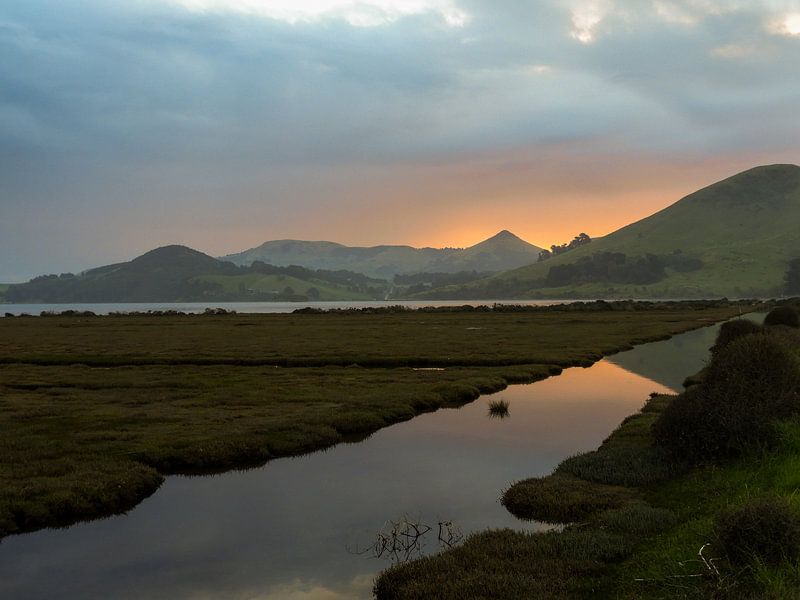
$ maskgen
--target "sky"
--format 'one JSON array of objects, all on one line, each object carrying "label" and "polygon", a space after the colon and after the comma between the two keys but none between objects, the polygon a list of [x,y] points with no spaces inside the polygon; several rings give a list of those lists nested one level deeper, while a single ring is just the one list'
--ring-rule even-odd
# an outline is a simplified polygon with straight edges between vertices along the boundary
[{"label": "sky", "polygon": [[236,252],[272,239],[330,240],[353,245],[469,246],[505,228],[542,247],[567,241],[580,231],[598,237],[661,209],[700,187],[759,164],[800,162],[800,0],[125,0],[3,0],[0,4],[0,282],[23,281],[37,274],[69,272],[129,259],[158,246],[180,242],[215,256]]}]

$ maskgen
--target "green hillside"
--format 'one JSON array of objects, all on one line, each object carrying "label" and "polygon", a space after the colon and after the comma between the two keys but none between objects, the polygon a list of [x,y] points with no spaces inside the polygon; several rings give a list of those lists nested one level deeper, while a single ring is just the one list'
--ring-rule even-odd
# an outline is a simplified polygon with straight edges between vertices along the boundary
[{"label": "green hillside", "polygon": [[[273,295],[277,297],[283,297],[295,295],[304,296],[310,300],[331,301],[366,300],[375,299],[375,294],[371,295],[365,292],[355,291],[346,287],[317,279],[302,279],[288,275],[278,274],[247,273],[240,275],[204,275],[194,279],[200,282],[206,282],[219,285],[226,294],[241,296],[242,293],[256,296]],[[287,294],[287,287],[291,290]]]},{"label": "green hillside", "polygon": [[349,247],[336,243],[324,241],[277,240],[267,242],[255,248],[236,254],[225,256],[220,259],[239,265],[246,266],[258,261],[278,266],[298,265],[312,269],[328,269],[335,270],[344,269],[377,277],[389,279],[396,273],[415,272],[423,271],[430,262],[441,256],[456,251],[452,249],[439,250],[431,248],[420,249],[403,246]]},{"label": "green hillside", "polygon": [[439,297],[695,297],[780,295],[785,289],[784,281],[790,261],[800,257],[800,167],[793,165],[773,165],[754,168],[697,191],[658,213],[578,248],[533,265],[510,271],[470,285],[439,290],[427,295]]},{"label": "green hillside", "polygon": [[6,302],[18,303],[184,302],[189,301],[259,301],[278,300],[285,301],[382,299],[388,286],[387,281],[372,279],[360,274],[343,271],[312,271],[298,266],[278,267],[257,262],[247,267],[239,267],[231,263],[220,261],[190,248],[172,245],[151,251],[131,261],[104,266],[78,274],[46,275],[35,278],[24,284],[10,285],[4,294]]},{"label": "green hillside", "polygon": [[298,265],[311,269],[347,270],[385,279],[391,279],[394,275],[426,272],[453,273],[462,271],[497,272],[515,268],[535,262],[541,249],[504,230],[492,237],[469,248],[416,248],[405,246],[350,247],[327,241],[280,240],[267,242],[255,248],[236,254],[226,256],[221,259],[239,265],[246,266],[259,261],[278,266]]},{"label": "green hillside", "polygon": [[475,245],[449,254],[429,264],[425,270],[429,272],[442,272],[451,273],[467,271],[490,272],[504,271],[513,268],[530,264],[537,261],[541,248],[527,242],[507,230],[503,230],[494,236]]}]

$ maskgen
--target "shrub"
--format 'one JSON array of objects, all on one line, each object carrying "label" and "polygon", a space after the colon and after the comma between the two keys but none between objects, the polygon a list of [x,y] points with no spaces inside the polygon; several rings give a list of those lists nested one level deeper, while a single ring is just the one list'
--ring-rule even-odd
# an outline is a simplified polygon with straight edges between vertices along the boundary
[{"label": "shrub", "polygon": [[716,534],[721,547],[727,554],[730,561],[738,565],[744,565],[755,562],[761,562],[768,565],[776,565],[787,560],[795,560],[800,558],[800,519],[794,514],[786,501],[777,497],[766,497],[750,501],[739,508],[722,513],[717,519]]},{"label": "shrub", "polygon": [[689,390],[673,400],[653,426],[655,443],[692,462],[700,462],[708,458],[717,458],[739,454],[751,447],[769,445],[777,440],[776,420],[790,417],[800,409],[800,368],[796,357],[784,342],[770,336],[745,336],[731,342],[712,359],[704,383]]},{"label": "shrub", "polygon": [[694,386],[676,397],[653,425],[652,432],[656,446],[666,449],[675,456],[694,462],[700,462],[704,458],[706,434],[703,430],[708,425],[704,405],[705,401],[702,395],[700,386]]},{"label": "shrub", "polygon": [[720,329],[714,345],[711,349],[712,353],[716,354],[733,341],[743,336],[761,332],[762,328],[757,324],[746,319],[736,319],[723,323]]},{"label": "shrub", "polygon": [[765,326],[770,326],[783,325],[795,328],[800,328],[800,313],[792,306],[785,305],[773,309],[766,317],[764,322]]}]

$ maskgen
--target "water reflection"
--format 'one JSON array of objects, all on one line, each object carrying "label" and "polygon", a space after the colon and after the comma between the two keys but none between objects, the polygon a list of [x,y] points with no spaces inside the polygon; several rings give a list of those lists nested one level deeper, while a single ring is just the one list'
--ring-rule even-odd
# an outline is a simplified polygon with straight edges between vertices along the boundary
[{"label": "water reflection", "polygon": [[[713,326],[700,329],[677,336],[666,342],[642,345],[631,351],[609,356],[606,360],[644,377],[676,390],[683,390],[682,384],[686,377],[700,370],[709,356],[709,349],[715,341],[720,326]],[[762,324],[766,313],[751,313],[742,317]]]},{"label": "water reflection", "polygon": [[[325,600],[370,598],[372,577],[389,563],[382,560],[355,555],[346,549],[370,545],[386,520],[412,514],[425,523],[454,522],[467,534],[478,529],[507,527],[535,529],[541,525],[520,523],[508,514],[498,502],[499,494],[514,480],[549,473],[559,461],[577,452],[595,448],[624,417],[640,408],[650,392],[668,392],[668,387],[605,360],[588,369],[569,369],[560,376],[527,386],[513,386],[496,396],[514,405],[514,418],[487,420],[487,397],[459,409],[441,410],[383,430],[360,444],[346,444],[300,458],[277,460],[259,469],[210,477],[171,477],[157,493],[127,515],[68,528],[9,538],[0,545],[0,598],[247,598]],[[702,366],[680,364],[681,372],[664,379],[673,382]],[[618,364],[638,364],[631,356],[617,355]],[[676,339],[660,343],[675,348]],[[631,353],[650,352],[642,347]]]},{"label": "water reflection", "polygon": [[[373,581],[373,575],[364,575],[355,578],[344,585],[332,588],[299,580],[286,584],[281,584],[270,587],[264,591],[253,590],[241,591],[237,594],[226,598],[238,598],[250,600],[351,600],[355,598],[370,598]],[[195,599],[217,599],[217,595],[200,593],[191,597]]]},{"label": "water reflection", "polygon": [[[459,526],[452,521],[441,521],[434,525],[430,525],[418,519],[404,515],[401,519],[388,521],[375,536],[375,541],[365,548],[348,549],[353,553],[361,556],[370,555],[376,558],[385,559],[394,564],[401,564],[419,557],[432,551],[449,549],[459,544],[464,539],[464,535]],[[436,531],[436,548],[432,550],[429,545],[434,531]]]}]

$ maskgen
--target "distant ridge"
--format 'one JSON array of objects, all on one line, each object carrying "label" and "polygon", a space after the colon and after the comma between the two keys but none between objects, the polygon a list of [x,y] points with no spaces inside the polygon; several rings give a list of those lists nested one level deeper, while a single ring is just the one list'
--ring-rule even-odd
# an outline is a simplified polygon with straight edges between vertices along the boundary
[{"label": "distant ridge", "polygon": [[790,261],[800,258],[800,167],[792,164],[777,164],[752,168],[694,192],[661,211],[576,249],[539,263],[508,271],[493,277],[462,286],[435,290],[423,296],[437,298],[484,297],[546,298],[649,297],[675,298],[779,296],[786,291],[784,281]]},{"label": "distant ridge", "polygon": [[497,272],[528,265],[538,260],[540,248],[521,239],[506,229],[490,238],[466,249],[446,248],[416,248],[400,245],[384,245],[372,247],[351,247],[327,241],[276,240],[266,242],[255,248],[220,258],[238,265],[251,265],[255,260],[278,266],[299,265],[307,268],[336,270],[344,269],[390,280],[396,274],[431,272],[453,273],[460,271]]},{"label": "distant ridge", "polygon": [[276,267],[260,264],[245,268],[221,261],[186,246],[171,245],[152,250],[130,261],[91,269],[79,274],[48,275],[37,277],[26,283],[11,285],[4,289],[5,299],[10,302],[28,303],[107,303],[217,301],[249,301],[366,300],[384,298],[387,282],[371,279],[361,274],[344,272],[329,273],[313,271],[299,267]]}]

